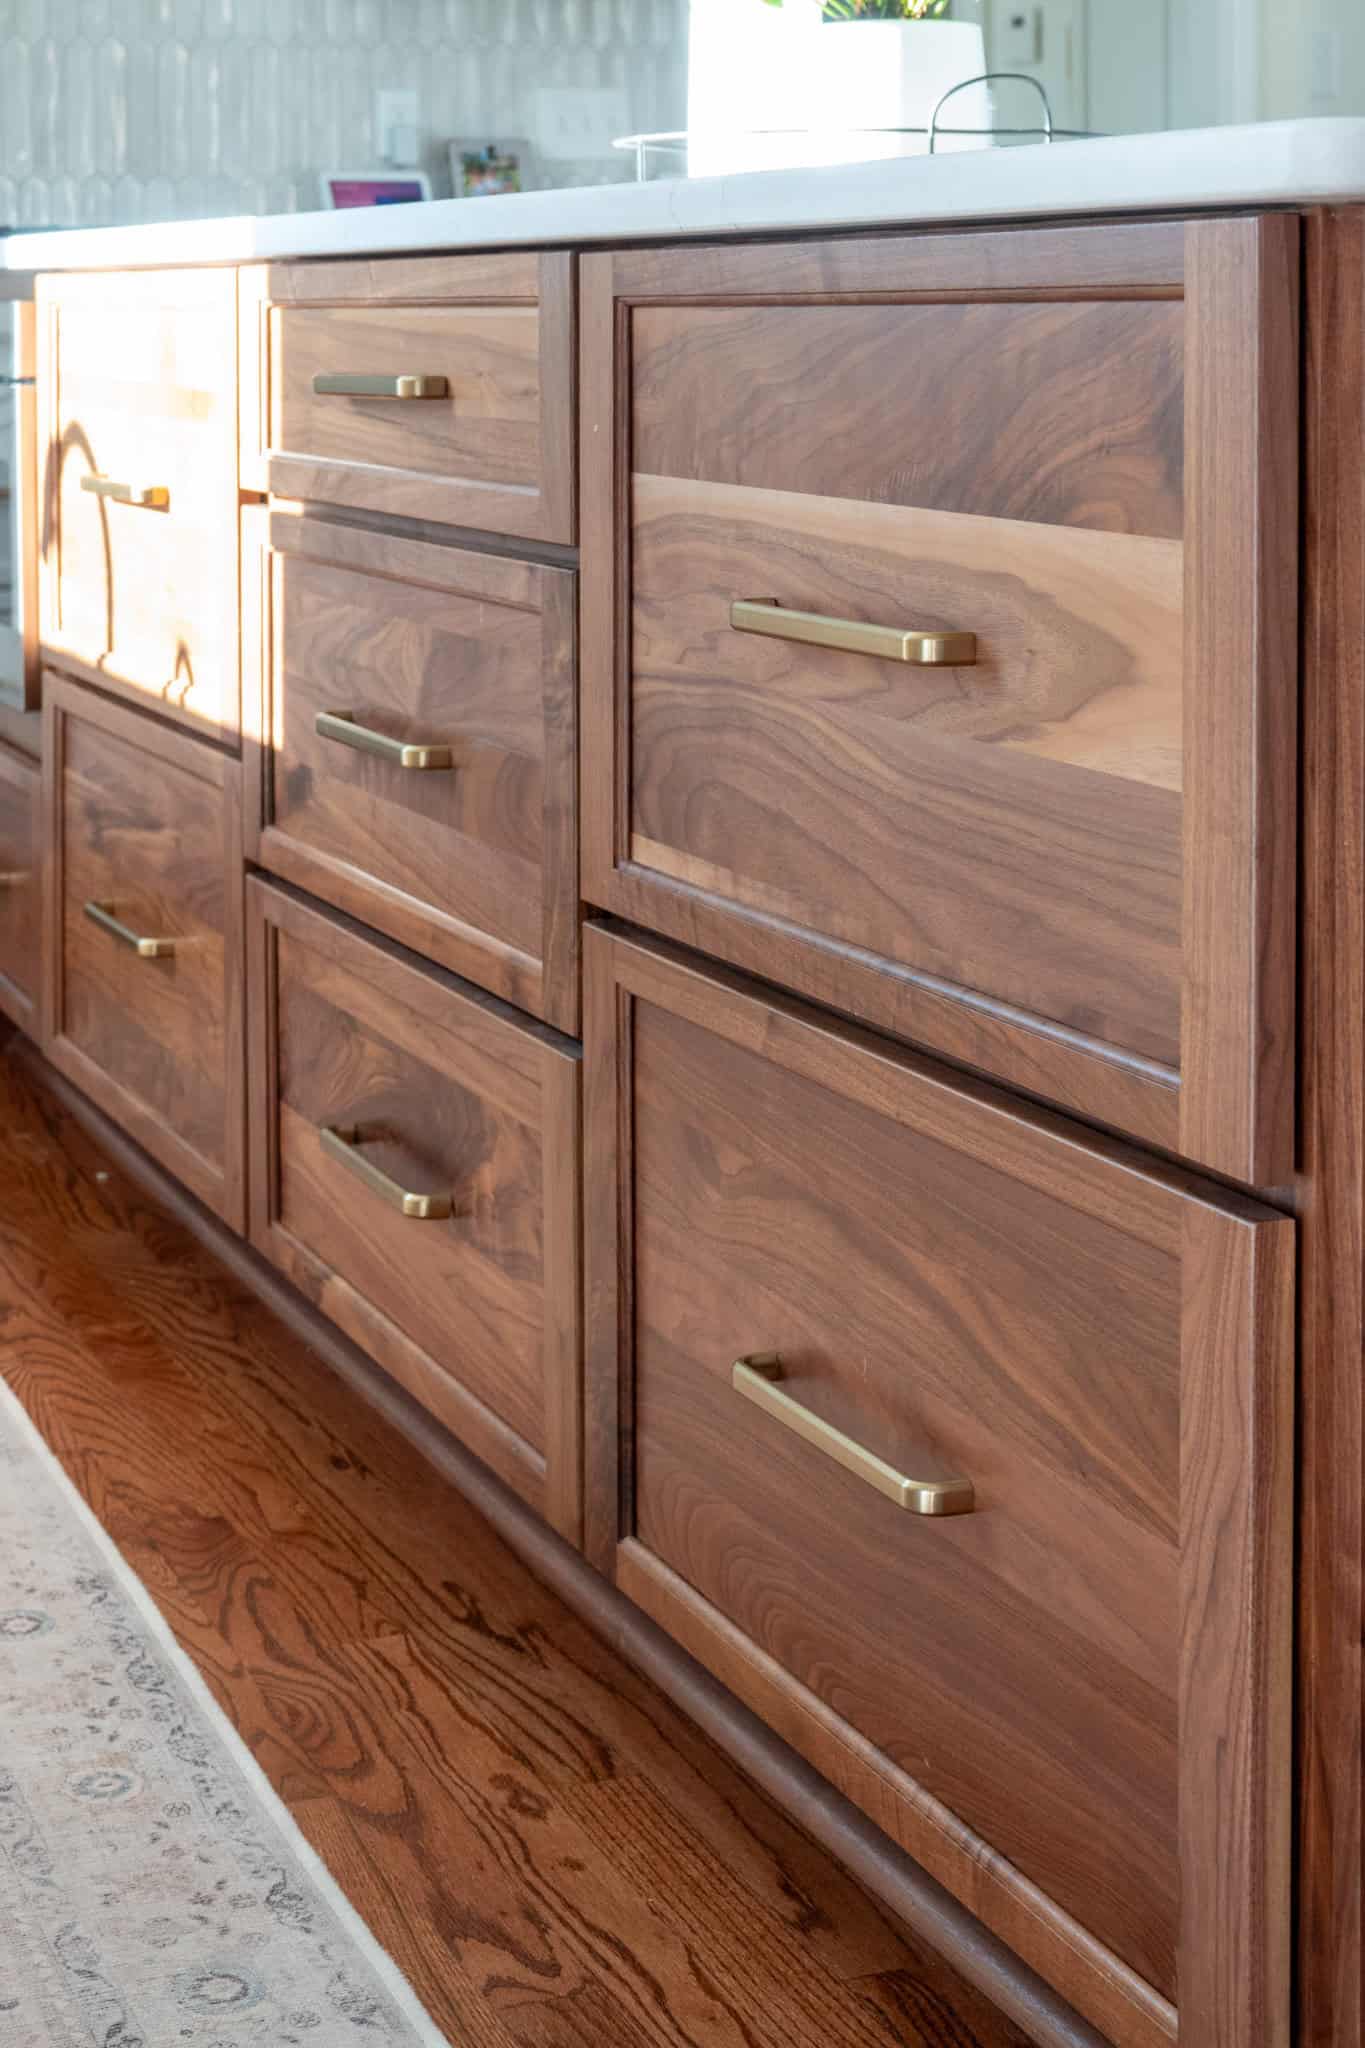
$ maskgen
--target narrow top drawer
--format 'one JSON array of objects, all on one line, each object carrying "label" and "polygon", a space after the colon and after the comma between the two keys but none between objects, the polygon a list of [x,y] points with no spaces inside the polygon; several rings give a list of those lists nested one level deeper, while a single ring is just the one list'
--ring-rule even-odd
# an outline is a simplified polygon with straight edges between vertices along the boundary
[{"label": "narrow top drawer", "polygon": [[573,541],[572,257],[519,254],[277,266],[243,273],[243,481],[285,496],[557,542]]}]

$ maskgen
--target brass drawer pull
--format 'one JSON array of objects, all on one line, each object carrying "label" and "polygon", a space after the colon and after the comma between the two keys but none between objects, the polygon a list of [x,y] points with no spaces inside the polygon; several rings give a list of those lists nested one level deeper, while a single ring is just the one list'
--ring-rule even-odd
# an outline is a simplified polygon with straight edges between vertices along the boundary
[{"label": "brass drawer pull", "polygon": [[174,938],[145,936],[138,933],[117,918],[112,902],[87,901],[83,906],[85,916],[102,930],[136,953],[139,958],[148,960],[168,958],[175,955],[177,942]]},{"label": "brass drawer pull", "polygon": [[973,1485],[968,1479],[917,1480],[907,1476],[811,1412],[783,1390],[781,1356],[777,1353],[759,1353],[740,1358],[731,1366],[734,1389],[794,1433],[904,1509],[917,1515],[935,1517],[971,1513],[975,1506]]},{"label": "brass drawer pull", "polygon": [[12,889],[20,887],[31,880],[32,871],[26,869],[0,871],[0,889]]},{"label": "brass drawer pull", "polygon": [[448,378],[443,375],[414,374],[380,375],[344,373],[318,373],[313,378],[314,395],[389,399],[405,401],[446,399],[449,394]]},{"label": "brass drawer pull", "polygon": [[108,500],[145,509],[165,510],[169,508],[170,494],[168,488],[159,485],[135,486],[92,473],[84,473],[80,479],[80,487],[83,492]]},{"label": "brass drawer pull", "polygon": [[977,634],[970,632],[926,633],[839,619],[784,608],[772,600],[735,601],[731,607],[731,626],[737,631],[923,666],[973,666],[978,660]]},{"label": "brass drawer pull", "polygon": [[445,1220],[453,1214],[453,1203],[449,1194],[424,1194],[406,1190],[366,1159],[360,1148],[365,1141],[358,1126],[323,1127],[319,1131],[320,1144],[327,1154],[341,1163],[373,1193],[406,1218],[417,1220]]},{"label": "brass drawer pull", "polygon": [[315,715],[315,731],[319,736],[355,750],[373,755],[401,769],[422,771],[449,770],[454,766],[452,751],[448,745],[424,745],[408,744],[355,723],[352,713],[342,711],[323,711]]}]

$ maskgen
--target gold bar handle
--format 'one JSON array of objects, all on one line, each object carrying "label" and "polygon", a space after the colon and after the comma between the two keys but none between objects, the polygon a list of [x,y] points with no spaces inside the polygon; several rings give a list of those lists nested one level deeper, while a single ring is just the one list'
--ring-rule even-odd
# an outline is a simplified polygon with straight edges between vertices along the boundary
[{"label": "gold bar handle", "polygon": [[906,1511],[922,1516],[938,1517],[971,1513],[975,1506],[973,1483],[960,1477],[931,1480],[910,1478],[799,1404],[782,1386],[783,1371],[779,1352],[751,1354],[735,1361],[732,1367],[733,1388],[788,1429]]},{"label": "gold bar handle", "polygon": [[736,631],[922,666],[974,666],[978,659],[978,636],[971,632],[922,632],[841,619],[788,609],[768,600],[735,601],[731,607],[731,626]]},{"label": "gold bar handle", "polygon": [[12,889],[20,887],[29,882],[32,876],[32,871],[27,869],[0,871],[0,889]]},{"label": "gold bar handle", "polygon": [[448,378],[443,375],[419,374],[376,375],[353,373],[320,373],[313,376],[314,395],[387,399],[403,401],[439,400],[449,396]]},{"label": "gold bar handle", "polygon": [[114,905],[108,902],[88,901],[83,906],[85,916],[102,930],[136,953],[139,958],[150,960],[174,957],[177,941],[171,937],[156,937],[139,934],[119,919],[114,912]]},{"label": "gold bar handle", "polygon": [[370,754],[400,769],[419,771],[450,770],[454,765],[452,750],[448,745],[428,745],[408,744],[356,723],[352,713],[345,711],[322,711],[315,715],[315,732],[319,736],[354,750]]},{"label": "gold bar handle", "polygon": [[140,508],[163,510],[170,508],[170,493],[168,488],[159,485],[137,486],[92,473],[84,473],[79,480],[82,492],[108,500]]},{"label": "gold bar handle", "polygon": [[414,1220],[446,1220],[453,1214],[453,1203],[450,1194],[423,1194],[405,1189],[365,1158],[360,1148],[365,1141],[358,1126],[323,1126],[318,1130],[323,1151],[341,1163],[374,1194],[405,1217]]}]

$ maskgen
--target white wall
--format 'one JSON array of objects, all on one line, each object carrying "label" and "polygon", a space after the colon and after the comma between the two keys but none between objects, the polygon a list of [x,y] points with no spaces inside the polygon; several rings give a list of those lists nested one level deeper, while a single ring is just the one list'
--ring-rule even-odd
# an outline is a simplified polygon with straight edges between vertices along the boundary
[{"label": "white wall", "polygon": [[1134,6],[1131,0],[1090,0],[1087,42],[1088,126],[1103,134],[1143,133],[1168,126],[1168,11],[1164,0],[1146,0],[1146,4]]},{"label": "white wall", "polygon": [[1301,115],[1365,115],[1365,0],[1307,0],[1292,9],[1266,0],[1261,29],[1261,103],[1263,118],[1286,118]]},{"label": "white wall", "polygon": [[[608,85],[625,89],[632,128],[678,127],[686,114],[686,0],[0,0],[0,223],[69,225],[316,207],[318,170],[374,162],[373,95],[383,85],[418,91],[423,159],[438,192],[449,192],[443,143],[455,136],[529,136],[533,89],[547,84]],[[546,162],[544,182],[586,184],[633,172],[619,159]]]},{"label": "white wall", "polygon": [[[1365,115],[1365,0],[1141,0],[1085,0],[1087,53],[1084,121],[1102,133],[1124,133],[1314,115]],[[1079,0],[1041,0],[1061,18],[1073,11]],[[996,20],[1013,0],[991,0]],[[1043,66],[1043,75],[1055,94],[1065,90]]]}]

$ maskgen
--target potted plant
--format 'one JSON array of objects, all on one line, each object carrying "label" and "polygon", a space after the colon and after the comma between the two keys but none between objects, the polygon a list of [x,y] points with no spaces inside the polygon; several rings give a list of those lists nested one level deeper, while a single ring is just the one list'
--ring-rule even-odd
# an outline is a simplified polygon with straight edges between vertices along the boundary
[{"label": "potted plant", "polygon": [[[895,131],[926,128],[943,93],[986,70],[983,32],[979,23],[947,19],[951,0],[766,0],[766,5],[788,11],[817,9],[824,31],[811,42],[819,77],[812,82],[824,122],[831,129]],[[979,84],[955,96],[942,116],[949,128],[989,130],[992,117],[988,88]],[[921,153],[926,145],[921,136],[869,136],[859,154],[871,157]],[[937,146],[943,150],[983,146],[974,137],[946,135]]]}]

